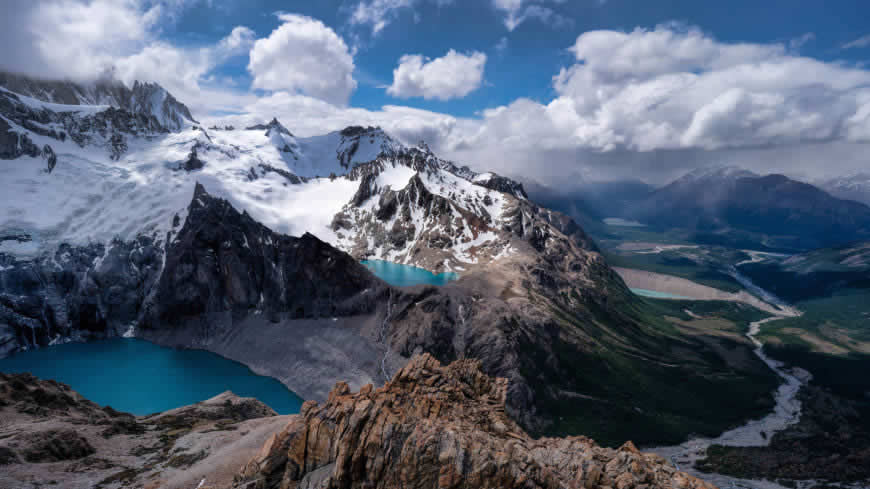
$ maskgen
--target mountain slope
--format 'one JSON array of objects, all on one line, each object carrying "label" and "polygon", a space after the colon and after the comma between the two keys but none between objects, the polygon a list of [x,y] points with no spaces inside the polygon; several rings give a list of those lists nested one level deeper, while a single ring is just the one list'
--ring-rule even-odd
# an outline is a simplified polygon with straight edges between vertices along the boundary
[{"label": "mountain slope", "polygon": [[762,287],[791,302],[831,296],[841,291],[852,289],[870,289],[870,242],[864,241],[835,247],[819,249],[778,259],[769,259],[754,263],[749,263],[741,267],[741,271]]},{"label": "mountain slope", "polygon": [[693,229],[705,235],[706,239],[755,241],[758,245],[773,248],[808,249],[835,245],[870,237],[870,207],[856,202],[838,199],[811,185],[792,180],[782,175],[758,176],[737,168],[728,167],[706,172],[693,172],[654,192],[634,210],[632,217],[653,226]]},{"label": "mountain slope", "polygon": [[818,186],[838,198],[857,201],[865,204],[870,205],[870,173],[857,173],[852,175],[817,181]]},{"label": "mountain slope", "polygon": [[[40,152],[8,156],[0,221],[0,338],[4,353],[61,341],[129,334],[176,346],[206,348],[276,376],[301,395],[322,400],[331,384],[346,377],[355,386],[386,381],[414,352],[426,351],[445,363],[462,358],[479,358],[485,372],[510,379],[506,403],[512,416],[535,433],[588,433],[611,445],[631,436],[640,441],[678,442],[690,432],[715,433],[769,407],[773,376],[740,339],[702,335],[686,336],[630,292],[582,229],[569,217],[533,203],[518,183],[491,173],[479,174],[437,157],[427,146],[404,147],[378,129],[351,128],[320,138],[296,138],[278,120],[244,129],[187,127],[167,132],[153,114],[98,106],[60,105],[2,92],[0,114],[16,144],[25,138]],[[363,258],[379,258],[438,271],[461,271],[461,279],[447,286],[399,289],[385,285],[356,262]],[[49,145],[56,159],[50,172],[41,152]],[[705,402],[728,409],[705,410]]]},{"label": "mountain slope", "polygon": [[107,78],[85,83],[79,83],[71,81],[60,81],[42,80],[0,71],[0,85],[12,92],[42,101],[63,105],[106,106],[131,112],[154,116],[163,128],[170,131],[178,131],[187,124],[196,123],[187,107],[178,101],[157,83],[145,83],[137,81],[130,87],[115,79]]}]

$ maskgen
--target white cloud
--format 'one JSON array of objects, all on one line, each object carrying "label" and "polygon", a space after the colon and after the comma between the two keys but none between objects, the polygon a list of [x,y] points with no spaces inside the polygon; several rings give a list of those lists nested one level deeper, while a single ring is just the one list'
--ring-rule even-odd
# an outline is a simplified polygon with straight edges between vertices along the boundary
[{"label": "white cloud", "polygon": [[870,35],[866,35],[844,44],[841,49],[845,49],[864,48],[870,46]]},{"label": "white cloud", "polygon": [[[697,166],[711,164],[736,164],[762,171],[800,171],[811,175],[851,170],[866,164],[867,145],[870,141],[870,71],[796,55],[783,44],[722,43],[697,30],[668,24],[651,30],[638,29],[631,32],[595,31],[580,35],[570,50],[577,62],[561,70],[552,80],[556,96],[545,104],[527,98],[484,111],[476,118],[460,118],[421,110],[390,106],[378,111],[341,107],[294,94],[278,93],[247,107],[261,121],[277,116],[301,135],[319,134],[353,124],[379,125],[409,143],[424,138],[438,153],[481,170],[490,169],[558,185],[584,167],[599,175],[649,178],[660,181]],[[422,59],[413,63],[415,73],[425,65]],[[424,82],[418,81],[410,86],[419,91]]]},{"label": "white cloud", "polygon": [[484,129],[478,139],[515,141],[519,144],[607,151],[622,149],[634,151],[676,150],[689,148],[712,149],[776,146],[842,140],[870,143],[870,72],[789,54],[783,45],[737,44],[720,43],[696,30],[665,26],[652,30],[638,29],[632,32],[594,31],[582,34],[571,49],[578,63],[562,70],[553,80],[558,97],[545,105],[524,100],[484,113]]},{"label": "white cloud", "polygon": [[492,0],[493,7],[505,13],[504,24],[509,31],[515,30],[519,25],[528,20],[534,19],[557,28],[561,28],[573,24],[573,20],[558,13],[551,8],[535,4],[528,5],[532,2],[536,2],[549,1],[555,3],[564,3],[566,0]]},{"label": "white cloud", "polygon": [[37,2],[22,0],[12,0],[4,3],[0,17],[0,39],[5,50],[0,65],[3,69],[22,72],[45,77],[60,77],[83,78],[96,76],[110,66],[115,58],[139,49],[149,39],[149,32],[159,18],[161,7],[156,5],[145,11],[139,2],[131,0],[95,0],[88,2],[77,0],[48,0]]},{"label": "white cloud", "polygon": [[481,52],[463,54],[451,49],[445,56],[434,59],[425,58],[421,55],[405,55],[400,58],[398,67],[394,69],[394,79],[392,85],[386,89],[388,93],[399,98],[421,97],[428,99],[446,100],[464,97],[481,86],[487,56]]},{"label": "white cloud", "polygon": [[[353,10],[350,19],[350,23],[356,25],[366,25],[370,26],[372,30],[372,34],[379,34],[387,25],[395,20],[400,10],[412,8],[418,4],[420,0],[361,0]],[[430,0],[438,6],[443,7],[452,4],[454,0]],[[415,11],[414,16],[415,22],[420,22],[419,13]]]},{"label": "white cloud", "polygon": [[353,57],[343,39],[321,21],[306,16],[291,14],[279,14],[283,23],[267,37],[256,41],[251,51],[248,69],[253,76],[253,88],[275,91],[283,90],[308,95],[338,104],[346,104],[357,83],[353,78],[354,64]]}]

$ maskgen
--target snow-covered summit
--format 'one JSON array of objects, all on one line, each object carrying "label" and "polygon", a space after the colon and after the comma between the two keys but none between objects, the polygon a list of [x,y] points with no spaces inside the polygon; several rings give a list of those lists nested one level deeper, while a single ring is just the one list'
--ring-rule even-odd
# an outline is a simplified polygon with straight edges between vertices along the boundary
[{"label": "snow-covered summit", "polygon": [[187,125],[197,123],[186,106],[177,100],[157,83],[135,81],[132,87],[128,87],[117,79],[106,77],[89,82],[60,81],[42,80],[15,74],[0,72],[0,86],[11,92],[45,102],[69,106],[104,106],[127,111],[135,115],[141,115],[154,118],[166,131],[178,131]]},{"label": "snow-covered summit", "polygon": [[510,254],[513,229],[526,230],[525,214],[513,212],[526,198],[520,184],[492,173],[479,174],[439,157],[427,145],[406,146],[378,127],[354,126],[319,136],[300,138],[275,118],[265,123],[238,129],[231,126],[206,128],[177,121],[186,117],[177,101],[156,84],[138,83],[130,92],[130,110],[106,105],[62,104],[42,101],[0,88],[0,159],[12,160],[0,166],[4,192],[0,197],[0,252],[17,255],[40,254],[66,244],[77,246],[118,241],[128,243],[143,236],[160,246],[168,245],[187,218],[187,210],[197,183],[276,232],[298,236],[308,232],[357,257],[377,258],[427,267],[434,270],[456,270]]},{"label": "snow-covered summit", "polygon": [[131,91],[128,106],[120,106],[134,113],[149,114],[155,117],[163,127],[170,131],[178,131],[192,123],[197,123],[193,118],[188,108],[177,100],[157,83],[152,83],[136,81]]},{"label": "snow-covered summit", "polygon": [[274,117],[270,122],[248,126],[243,129],[239,129],[229,126],[210,132],[216,141],[223,144],[232,144],[237,143],[254,148],[265,156],[283,161],[287,171],[303,178],[309,178],[345,175],[359,164],[372,161],[382,156],[389,157],[405,149],[404,145],[387,134],[381,128],[373,127],[352,126],[323,135],[304,138],[294,137],[296,136]]},{"label": "snow-covered summit", "polygon": [[691,171],[679,178],[675,182],[694,184],[705,181],[733,181],[742,178],[752,178],[760,176],[755,173],[738,166],[730,165],[726,166],[703,167]]}]

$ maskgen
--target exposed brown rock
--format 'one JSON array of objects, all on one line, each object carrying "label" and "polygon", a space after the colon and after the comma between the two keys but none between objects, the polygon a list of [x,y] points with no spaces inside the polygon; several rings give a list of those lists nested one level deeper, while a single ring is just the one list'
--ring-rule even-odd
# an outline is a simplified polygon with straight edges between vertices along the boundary
[{"label": "exposed brown rock", "polygon": [[25,460],[32,463],[51,462],[80,459],[93,454],[97,451],[87,440],[72,429],[54,430],[43,432],[36,432],[20,438],[26,445],[20,450]]},{"label": "exposed brown rock", "polygon": [[305,487],[334,488],[579,488],[651,489],[657,488],[710,489],[712,485],[678,471],[657,455],[640,453],[630,441],[618,449],[602,448],[586,437],[533,439],[505,414],[505,402],[508,380],[490,378],[482,373],[478,360],[459,360],[444,367],[429,354],[417,355],[383,387],[375,390],[369,386],[352,395],[346,383],[337,383],[324,406],[309,401],[283,431],[272,436],[258,455],[244,467],[237,481],[237,487],[296,489]]}]

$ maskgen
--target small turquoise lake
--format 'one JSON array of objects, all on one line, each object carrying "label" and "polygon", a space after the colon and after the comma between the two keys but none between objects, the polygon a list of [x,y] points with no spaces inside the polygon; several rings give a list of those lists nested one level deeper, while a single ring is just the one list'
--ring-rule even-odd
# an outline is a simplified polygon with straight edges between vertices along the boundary
[{"label": "small turquoise lake", "polygon": [[668,293],[655,291],[646,289],[636,288],[629,289],[635,294],[639,296],[650,298],[661,299],[671,299],[692,300],[691,298],[683,296],[676,295]]},{"label": "small turquoise lake", "polygon": [[431,285],[442,286],[451,281],[459,278],[458,274],[451,272],[436,274],[421,268],[379,260],[364,260],[360,263],[364,265],[378,277],[391,285],[396,286]]},{"label": "small turquoise lake", "polygon": [[257,375],[245,366],[212,353],[199,350],[178,350],[164,347],[139,339],[116,338],[108,340],[84,343],[69,343],[19,353],[0,360],[0,372],[9,373],[29,372],[43,379],[53,379],[68,385],[88,399],[101,405],[138,415],[145,415],[191,404],[208,399],[227,390],[243,397],[255,397],[281,414],[299,413],[303,400],[274,378]]}]

